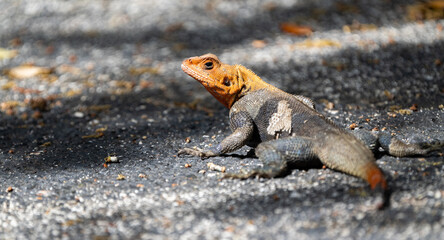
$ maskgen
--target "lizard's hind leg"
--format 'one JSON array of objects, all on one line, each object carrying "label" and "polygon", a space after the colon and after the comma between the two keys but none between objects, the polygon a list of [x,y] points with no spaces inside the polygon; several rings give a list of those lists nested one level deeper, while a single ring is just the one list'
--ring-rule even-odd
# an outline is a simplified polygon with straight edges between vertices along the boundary
[{"label": "lizard's hind leg", "polygon": [[351,130],[350,133],[351,133],[357,138],[363,142],[367,148],[369,148],[372,152],[376,153],[379,147],[378,136],[367,130],[361,129],[356,128],[355,130]]},{"label": "lizard's hind leg", "polygon": [[304,167],[310,164],[315,158],[312,148],[313,144],[311,138],[299,137],[291,137],[287,138],[279,139],[260,143],[255,150],[256,154],[263,163],[264,166],[245,173],[233,174],[226,174],[224,178],[237,178],[244,179],[254,177],[256,176],[266,178],[271,178],[286,175],[290,169],[288,165],[295,166],[302,166]]},{"label": "lizard's hind leg", "polygon": [[401,157],[417,155],[425,155],[432,151],[439,150],[444,147],[444,142],[430,143],[419,144],[413,143],[406,143],[393,136],[388,133],[384,132],[375,133],[362,129],[354,129],[356,130],[350,131],[354,136],[360,140],[371,150],[372,150],[375,154],[380,146],[387,153],[392,156]]}]

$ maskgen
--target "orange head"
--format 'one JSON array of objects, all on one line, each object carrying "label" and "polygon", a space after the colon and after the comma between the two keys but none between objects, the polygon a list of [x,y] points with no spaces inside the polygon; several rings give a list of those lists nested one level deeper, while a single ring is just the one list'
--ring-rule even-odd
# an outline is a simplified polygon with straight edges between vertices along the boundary
[{"label": "orange head", "polygon": [[229,108],[241,97],[248,91],[256,90],[260,86],[269,85],[265,83],[251,71],[240,65],[230,65],[222,63],[214,54],[206,54],[201,56],[188,58],[183,61],[181,67],[183,71],[198,81],[219,101],[228,108]]}]

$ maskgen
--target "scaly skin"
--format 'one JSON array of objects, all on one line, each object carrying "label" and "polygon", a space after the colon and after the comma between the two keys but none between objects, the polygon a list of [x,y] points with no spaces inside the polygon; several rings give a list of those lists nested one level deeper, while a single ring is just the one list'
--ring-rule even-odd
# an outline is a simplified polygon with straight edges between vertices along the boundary
[{"label": "scaly skin", "polygon": [[306,97],[291,95],[263,81],[250,70],[240,65],[229,65],[222,63],[214,54],[207,54],[199,57],[194,57],[184,60],[182,64],[182,70],[198,81],[219,101],[230,110],[230,126],[234,132],[213,148],[205,150],[187,148],[180,150],[178,154],[186,154],[203,157],[210,157],[234,151],[245,145],[256,147],[255,152],[259,159],[264,162],[264,167],[246,173],[234,174],[226,174],[225,177],[236,178],[247,178],[255,176],[271,178],[286,175],[290,167],[305,166],[320,160],[326,166],[361,178],[367,181],[373,189],[377,189],[383,192],[384,201],[381,207],[388,207],[390,193],[383,173],[376,164],[373,153],[366,145],[377,149],[380,145],[387,150],[389,154],[400,156],[420,154],[425,154],[431,150],[437,149],[437,147],[423,148],[417,145],[404,143],[387,135],[375,136],[361,132],[355,136],[337,126],[314,109],[314,103]]}]

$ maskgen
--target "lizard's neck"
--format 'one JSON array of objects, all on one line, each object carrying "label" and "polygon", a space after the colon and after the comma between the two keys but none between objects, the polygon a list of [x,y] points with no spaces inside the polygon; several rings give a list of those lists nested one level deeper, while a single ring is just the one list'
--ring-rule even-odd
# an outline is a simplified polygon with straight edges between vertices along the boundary
[{"label": "lizard's neck", "polygon": [[267,83],[264,81],[252,71],[248,69],[241,65],[234,65],[237,70],[238,80],[243,83],[243,86],[241,91],[238,97],[238,99],[243,96],[247,95],[247,94],[258,90],[265,89],[272,91],[280,91],[280,90],[272,85]]}]

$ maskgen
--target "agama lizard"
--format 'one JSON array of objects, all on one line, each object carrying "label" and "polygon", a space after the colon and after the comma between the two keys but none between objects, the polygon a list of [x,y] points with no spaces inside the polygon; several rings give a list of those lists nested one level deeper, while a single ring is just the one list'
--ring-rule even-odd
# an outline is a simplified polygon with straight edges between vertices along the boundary
[{"label": "agama lizard", "polygon": [[384,200],[383,206],[388,205],[389,199],[389,192],[385,176],[375,162],[375,158],[371,149],[378,149],[380,145],[388,154],[396,156],[423,155],[442,146],[428,145],[408,144],[390,136],[386,133],[382,133],[376,136],[359,130],[358,134],[353,134],[339,127],[315,110],[313,101],[303,96],[289,94],[265,82],[250,70],[240,65],[233,65],[223,64],[214,54],[206,54],[198,57],[194,57],[184,60],[181,67],[183,71],[201,83],[215,98],[229,109],[230,126],[233,132],[215,147],[206,150],[187,148],[180,150],[178,154],[185,154],[203,157],[211,157],[235,151],[245,145],[255,147],[255,153],[264,164],[263,168],[256,169],[246,173],[232,174],[227,174],[226,177],[245,179],[255,176],[270,178],[286,175],[290,167],[305,166],[309,163],[317,160],[326,166],[366,180],[372,189],[378,189],[383,192]]}]

